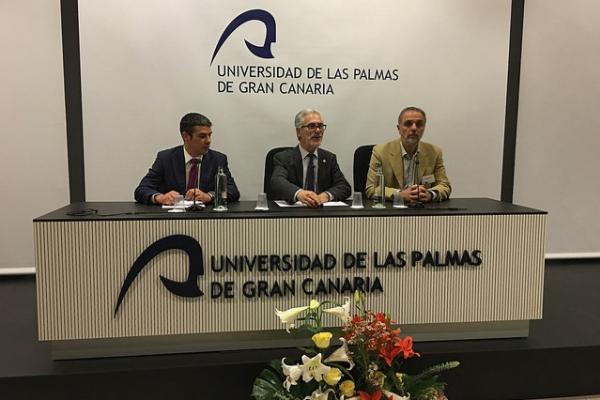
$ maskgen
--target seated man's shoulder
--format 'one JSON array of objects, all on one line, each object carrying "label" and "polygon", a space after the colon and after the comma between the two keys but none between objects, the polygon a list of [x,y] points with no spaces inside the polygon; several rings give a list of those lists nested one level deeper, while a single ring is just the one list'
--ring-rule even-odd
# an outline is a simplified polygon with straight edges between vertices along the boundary
[{"label": "seated man's shoulder", "polygon": [[218,159],[226,159],[227,157],[225,153],[216,150],[210,149],[209,148],[208,153],[210,155]]},{"label": "seated man's shoulder", "polygon": [[373,151],[378,152],[380,152],[393,149],[399,149],[401,145],[400,143],[400,139],[394,139],[384,143],[377,144],[373,147]]},{"label": "seated man's shoulder", "polygon": [[299,151],[298,146],[296,146],[292,147],[286,148],[275,154],[291,155],[297,154],[299,154]]},{"label": "seated man's shoulder", "polygon": [[174,155],[182,151],[182,145],[179,145],[174,147],[158,151],[158,157],[169,157]]},{"label": "seated man's shoulder", "polygon": [[277,152],[273,155],[273,157],[279,160],[286,160],[291,159],[294,155],[299,154],[300,154],[297,149],[297,147],[291,147],[289,148],[283,149]]},{"label": "seated man's shoulder", "polygon": [[336,154],[332,152],[322,148],[319,148],[318,150],[320,157],[327,158],[337,157],[336,156]]},{"label": "seated man's shoulder", "polygon": [[426,142],[422,142],[418,145],[420,146],[420,151],[423,152],[439,153],[442,151],[441,147],[431,143]]}]

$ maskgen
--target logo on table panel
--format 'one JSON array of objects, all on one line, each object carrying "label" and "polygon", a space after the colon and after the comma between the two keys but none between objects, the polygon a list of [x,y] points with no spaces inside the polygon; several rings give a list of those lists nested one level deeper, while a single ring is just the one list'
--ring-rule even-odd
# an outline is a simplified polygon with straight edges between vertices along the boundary
[{"label": "logo on table panel", "polygon": [[246,46],[251,53],[260,58],[274,58],[271,49],[272,43],[276,42],[276,23],[274,17],[267,11],[259,9],[252,9],[244,12],[233,19],[224,30],[215,47],[211,60],[211,65],[223,45],[234,31],[246,22],[255,21],[261,22],[266,26],[265,39],[262,46],[258,46],[246,40],[245,41]]},{"label": "logo on table panel", "polygon": [[186,280],[182,282],[172,280],[161,275],[160,278],[162,283],[167,290],[177,296],[190,298],[203,296],[203,293],[198,286],[197,281],[198,277],[204,275],[203,254],[201,246],[194,238],[184,235],[173,235],[158,240],[145,249],[135,261],[131,267],[122,285],[118,298],[114,313],[116,315],[129,289],[137,277],[152,259],[161,253],[168,250],[182,250],[188,255],[188,275]]}]

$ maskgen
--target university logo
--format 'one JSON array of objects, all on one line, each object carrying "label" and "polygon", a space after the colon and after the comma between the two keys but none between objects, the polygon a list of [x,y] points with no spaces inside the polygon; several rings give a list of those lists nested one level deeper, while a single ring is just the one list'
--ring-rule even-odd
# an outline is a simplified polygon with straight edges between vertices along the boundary
[{"label": "university logo", "polygon": [[259,21],[265,24],[266,30],[265,40],[263,46],[257,46],[246,40],[245,41],[247,47],[251,53],[260,58],[274,58],[271,49],[272,43],[276,42],[276,23],[274,17],[267,11],[259,9],[253,9],[242,13],[229,23],[223,32],[216,46],[211,59],[211,65],[220,49],[225,42],[236,29],[243,24],[250,21]]},{"label": "university logo", "polygon": [[201,246],[194,238],[184,235],[173,235],[158,240],[145,249],[135,261],[131,267],[122,285],[118,298],[114,313],[116,315],[123,300],[128,290],[136,278],[150,261],[159,254],[168,250],[183,250],[188,256],[188,275],[186,280],[182,282],[174,281],[161,275],[160,278],[163,285],[170,292],[181,297],[200,297],[204,294],[197,285],[197,278],[204,274],[203,258],[203,254]]}]

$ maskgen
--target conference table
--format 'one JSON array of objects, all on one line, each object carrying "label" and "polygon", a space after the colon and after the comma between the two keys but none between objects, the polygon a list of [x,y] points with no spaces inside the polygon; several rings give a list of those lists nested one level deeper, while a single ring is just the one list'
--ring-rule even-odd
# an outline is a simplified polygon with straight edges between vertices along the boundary
[{"label": "conference table", "polygon": [[[291,346],[298,340],[287,334],[275,311],[306,305],[313,299],[342,305],[357,290],[365,292],[368,308],[386,312],[417,340],[442,340],[528,336],[529,320],[542,318],[546,212],[486,198],[459,198],[414,208],[373,209],[368,202],[362,210],[344,206],[318,208],[282,208],[269,201],[269,211],[255,211],[255,202],[244,201],[230,204],[227,212],[215,212],[210,205],[200,212],[170,212],[166,209],[129,202],[87,202],[71,204],[33,220],[34,231],[39,340],[52,342],[54,358],[67,358]],[[339,327],[339,322],[327,316],[325,324]]]}]

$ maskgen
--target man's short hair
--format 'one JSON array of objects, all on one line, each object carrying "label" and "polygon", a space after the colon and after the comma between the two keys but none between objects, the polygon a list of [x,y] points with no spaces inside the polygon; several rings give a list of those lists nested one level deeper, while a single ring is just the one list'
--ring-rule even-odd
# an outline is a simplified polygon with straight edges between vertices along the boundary
[{"label": "man's short hair", "polygon": [[185,132],[191,135],[195,126],[204,126],[211,127],[212,125],[211,121],[205,116],[201,114],[197,113],[188,113],[181,118],[180,125],[180,133],[182,134]]},{"label": "man's short hair", "polygon": [[301,128],[304,123],[304,119],[307,115],[312,114],[317,114],[321,117],[321,113],[318,110],[314,109],[308,109],[308,108],[300,111],[296,114],[294,122],[295,126],[297,129]]},{"label": "man's short hair", "polygon": [[400,123],[402,120],[403,115],[407,112],[412,111],[418,112],[422,114],[424,119],[424,121],[425,123],[427,119],[426,114],[422,109],[414,106],[410,106],[405,108],[400,112],[398,119],[398,123]]}]

